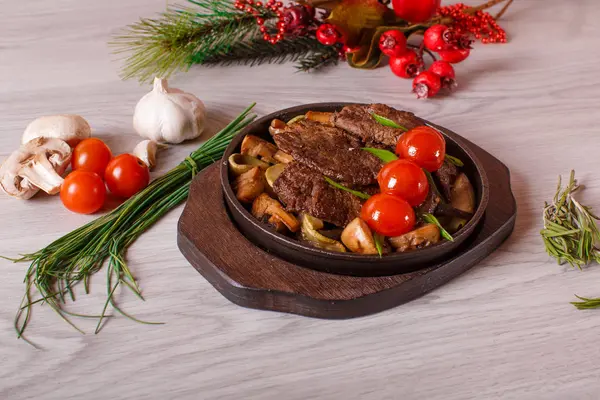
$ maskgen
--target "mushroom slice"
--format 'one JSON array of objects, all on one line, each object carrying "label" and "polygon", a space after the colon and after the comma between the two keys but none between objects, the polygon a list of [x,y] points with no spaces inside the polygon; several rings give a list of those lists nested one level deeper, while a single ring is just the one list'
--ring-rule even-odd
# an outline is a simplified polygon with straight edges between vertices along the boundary
[{"label": "mushroom slice", "polygon": [[331,251],[346,252],[346,249],[343,244],[336,240],[327,237],[319,233],[317,229],[322,229],[324,225],[323,221],[304,213],[301,218],[301,233],[302,239],[308,242],[318,248]]},{"label": "mushroom slice", "polygon": [[342,243],[350,250],[355,253],[366,254],[378,254],[373,235],[367,224],[361,219],[357,217],[346,226],[341,235]]},{"label": "mushroom slice", "polygon": [[278,119],[274,119],[271,123],[269,129],[269,133],[273,136],[283,132],[285,129],[287,125],[284,121]]},{"label": "mushroom slice", "polygon": [[462,211],[469,213],[473,213],[475,208],[475,199],[474,190],[468,178],[464,173],[460,173],[457,177],[451,189],[451,205],[455,208]]},{"label": "mushroom slice", "polygon": [[0,184],[6,193],[21,199],[30,199],[40,188],[49,194],[58,193],[63,182],[62,176],[69,164],[71,157],[71,148],[67,143],[59,139],[38,137],[23,145],[5,161],[0,169]]},{"label": "mushroom slice", "polygon": [[267,169],[265,173],[266,180],[269,186],[272,187],[275,181],[283,172],[286,166],[286,164],[275,164]]},{"label": "mushroom slice", "polygon": [[241,146],[241,154],[248,155],[262,159],[264,161],[271,163],[276,163],[274,156],[278,149],[273,143],[270,143],[256,136],[252,135],[247,135],[243,140]]},{"label": "mushroom slice", "polygon": [[262,161],[255,157],[248,155],[244,155],[237,153],[231,155],[228,159],[230,170],[234,176],[238,176],[244,173],[249,171],[255,167],[258,167],[264,170],[268,169],[270,165],[269,163]]},{"label": "mushroom slice", "polygon": [[265,217],[269,216],[272,217],[274,216],[286,226],[291,232],[297,232],[300,228],[300,224],[295,216],[285,211],[281,203],[267,195],[266,193],[262,193],[253,202],[251,211],[253,216],[262,221],[270,221]]},{"label": "mushroom slice", "polygon": [[134,155],[147,165],[149,169],[153,169],[156,164],[156,154],[159,150],[166,149],[168,146],[164,144],[161,144],[151,140],[144,140],[139,143],[135,147],[132,153]]},{"label": "mushroom slice", "polygon": [[291,162],[294,160],[292,156],[291,155],[280,150],[276,150],[278,151],[274,154],[274,159],[279,162],[282,163],[286,164]]},{"label": "mushroom slice", "polygon": [[260,194],[264,192],[265,186],[265,182],[263,170],[258,167],[255,167],[237,177],[234,182],[233,187],[236,192],[236,198],[242,202],[250,203],[254,201]]},{"label": "mushroom slice", "polygon": [[314,121],[319,122],[326,125],[333,126],[333,124],[331,120],[333,113],[329,112],[324,112],[308,111],[305,115],[306,119]]},{"label": "mushroom slice", "polygon": [[[468,178],[464,173],[460,173],[457,177],[450,191],[451,206],[458,210],[472,214],[475,209],[475,197],[474,190]],[[455,232],[462,228],[467,223],[468,219],[456,217],[449,221],[447,229],[451,232]]]},{"label": "mushroom slice", "polygon": [[72,147],[76,146],[81,140],[91,137],[91,128],[88,122],[82,117],[78,115],[71,114],[67,115],[61,115],[43,116],[36,119],[29,124],[25,130],[22,139],[22,145],[36,138],[42,137],[49,138],[55,138],[60,139],[66,142]]},{"label": "mushroom slice", "polygon": [[434,224],[426,224],[405,234],[398,236],[389,238],[389,241],[394,248],[399,252],[404,252],[421,248],[426,247],[439,242],[440,240],[440,229]]}]

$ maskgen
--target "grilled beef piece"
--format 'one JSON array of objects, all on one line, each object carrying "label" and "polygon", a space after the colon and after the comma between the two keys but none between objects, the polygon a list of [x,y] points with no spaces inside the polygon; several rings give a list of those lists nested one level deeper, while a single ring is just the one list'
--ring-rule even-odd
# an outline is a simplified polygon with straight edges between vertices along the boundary
[{"label": "grilled beef piece", "polygon": [[287,165],[283,172],[274,183],[273,188],[278,197],[285,205],[288,212],[305,212],[315,217],[338,226],[343,227],[360,215],[361,203],[358,198],[347,192],[333,187],[328,184],[320,173],[300,163],[294,162]]},{"label": "grilled beef piece", "polygon": [[339,112],[334,113],[332,117],[332,121],[334,125],[345,130],[365,143],[371,142],[383,144],[390,147],[395,147],[399,136],[405,131],[401,129],[383,126],[374,119],[371,114],[374,113],[389,119],[408,129],[423,125],[412,113],[404,111],[400,111],[383,104],[373,104],[369,105],[350,105],[345,107]]},{"label": "grilled beef piece", "polygon": [[347,185],[354,186],[358,185],[363,186],[375,184],[377,175],[382,166],[380,159],[373,155],[361,149],[362,143],[339,128],[329,126],[310,120],[303,120],[286,127],[284,131],[272,136],[279,149],[291,155],[295,160],[308,166],[335,180]]},{"label": "grilled beef piece", "polygon": [[446,160],[438,170],[434,173],[438,180],[442,188],[443,193],[447,201],[450,201],[451,188],[454,183],[459,172],[457,166],[451,163]]},{"label": "grilled beef piece", "polygon": [[426,213],[433,214],[440,203],[442,199],[438,196],[432,188],[430,188],[428,194],[426,198],[415,210],[418,214],[422,214]]}]

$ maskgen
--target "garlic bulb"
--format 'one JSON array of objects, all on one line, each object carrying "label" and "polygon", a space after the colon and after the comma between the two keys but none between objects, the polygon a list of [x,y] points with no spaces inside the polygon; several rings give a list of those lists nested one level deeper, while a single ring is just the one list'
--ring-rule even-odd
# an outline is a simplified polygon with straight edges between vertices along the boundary
[{"label": "garlic bulb", "polygon": [[135,109],[133,121],[134,128],[139,135],[153,141],[174,144],[199,137],[204,130],[205,122],[205,108],[203,102],[193,95],[174,88],[169,88],[167,80],[156,77],[154,81],[153,90],[140,99]]}]

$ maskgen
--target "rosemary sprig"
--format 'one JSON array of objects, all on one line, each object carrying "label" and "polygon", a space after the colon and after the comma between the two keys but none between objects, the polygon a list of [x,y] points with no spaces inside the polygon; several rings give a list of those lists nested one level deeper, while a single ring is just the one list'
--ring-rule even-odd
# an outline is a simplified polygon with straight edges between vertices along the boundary
[{"label": "rosemary sprig", "polygon": [[559,177],[557,190],[551,204],[545,203],[543,213],[544,228],[540,231],[547,254],[556,259],[559,264],[568,263],[572,266],[580,268],[592,262],[600,262],[600,251],[594,244],[600,240],[600,234],[596,222],[599,218],[593,214],[591,208],[580,204],[573,196],[580,188],[575,179],[575,172],[571,171],[569,182],[563,190],[562,186],[561,177]]},{"label": "rosemary sprig", "polygon": [[[189,192],[189,186],[196,173],[222,157],[223,152],[232,139],[236,135],[256,117],[249,114],[254,104],[245,110],[225,128],[203,144],[179,165],[161,177],[155,180],[146,188],[111,212],[63,236],[37,252],[25,255],[11,261],[18,262],[27,261],[31,263],[25,277],[26,291],[14,321],[18,337],[22,337],[30,319],[32,306],[38,303],[46,303],[65,321],[79,330],[68,318],[72,314],[62,308],[69,296],[71,300],[75,300],[73,287],[82,282],[86,293],[89,293],[89,278],[101,269],[107,259],[107,300],[98,321],[96,332],[100,330],[109,305],[118,312],[136,321],[141,322],[122,311],[114,301],[114,295],[119,285],[123,284],[141,299],[143,299],[141,292],[125,260],[125,255],[128,248],[137,238],[166,213],[186,199]],[[39,292],[41,298],[33,300],[34,289]]]}]

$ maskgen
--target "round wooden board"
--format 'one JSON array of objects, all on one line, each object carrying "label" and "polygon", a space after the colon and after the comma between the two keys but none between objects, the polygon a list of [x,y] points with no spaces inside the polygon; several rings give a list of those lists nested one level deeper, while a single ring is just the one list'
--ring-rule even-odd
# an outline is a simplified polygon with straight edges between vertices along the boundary
[{"label": "round wooden board", "polygon": [[509,171],[505,165],[482,149],[467,141],[485,167],[490,183],[490,200],[484,218],[474,233],[449,260],[411,273],[390,276],[370,277],[360,277],[331,274],[297,266],[279,258],[257,247],[243,236],[231,221],[224,204],[220,182],[219,165],[215,164],[205,170],[195,178],[191,185],[190,194],[178,226],[178,246],[185,257],[216,289],[232,302],[245,307],[285,312],[320,318],[353,318],[379,312],[402,304],[421,296],[466,271],[495,250],[512,232],[516,216],[516,203],[511,191]]}]

